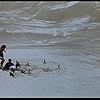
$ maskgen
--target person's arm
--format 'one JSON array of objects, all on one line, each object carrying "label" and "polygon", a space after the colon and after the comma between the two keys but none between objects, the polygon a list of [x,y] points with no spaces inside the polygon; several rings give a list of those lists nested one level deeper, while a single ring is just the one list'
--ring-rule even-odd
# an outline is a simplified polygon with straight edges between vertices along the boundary
[{"label": "person's arm", "polygon": [[15,64],[11,63],[11,67],[12,66]]}]

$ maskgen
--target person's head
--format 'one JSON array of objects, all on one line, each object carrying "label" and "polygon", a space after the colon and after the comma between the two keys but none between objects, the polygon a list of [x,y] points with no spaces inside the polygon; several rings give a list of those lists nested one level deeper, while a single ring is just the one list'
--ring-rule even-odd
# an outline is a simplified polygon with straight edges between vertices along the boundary
[{"label": "person's head", "polygon": [[9,59],[8,58],[8,62],[11,62],[13,60]]},{"label": "person's head", "polygon": [[16,59],[16,64],[18,64],[19,63]]},{"label": "person's head", "polygon": [[6,45],[2,45],[1,48],[3,51],[6,47]]}]

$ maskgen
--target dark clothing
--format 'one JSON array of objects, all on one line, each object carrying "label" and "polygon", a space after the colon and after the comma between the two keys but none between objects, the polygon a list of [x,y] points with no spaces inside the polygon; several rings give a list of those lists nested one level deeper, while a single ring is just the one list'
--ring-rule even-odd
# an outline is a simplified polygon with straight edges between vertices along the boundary
[{"label": "dark clothing", "polygon": [[5,60],[4,59],[3,51],[6,51],[4,49],[0,48],[0,59],[2,60],[1,63],[1,67],[3,67],[3,64]]},{"label": "dark clothing", "polygon": [[10,67],[14,65],[13,63],[9,62],[7,62],[3,68],[5,70],[9,70]]},{"label": "dark clothing", "polygon": [[5,58],[0,58],[2,60],[1,63],[1,67],[3,67],[3,64],[5,60],[3,59]]},{"label": "dark clothing", "polygon": [[14,77],[14,73],[12,72],[10,72],[10,76]]},{"label": "dark clothing", "polygon": [[0,57],[4,58],[2,57],[4,57],[3,52],[5,50],[0,49]]},{"label": "dark clothing", "polygon": [[10,69],[12,73],[13,73],[17,70],[12,68]]},{"label": "dark clothing", "polygon": [[16,68],[21,67],[20,63],[18,61],[16,64]]}]

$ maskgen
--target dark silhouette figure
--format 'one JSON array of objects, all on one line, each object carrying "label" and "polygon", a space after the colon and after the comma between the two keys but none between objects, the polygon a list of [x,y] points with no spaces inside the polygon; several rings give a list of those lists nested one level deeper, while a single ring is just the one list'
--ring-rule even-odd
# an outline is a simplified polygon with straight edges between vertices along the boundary
[{"label": "dark silhouette figure", "polygon": [[46,64],[46,60],[44,60],[43,63]]},{"label": "dark silhouette figure", "polygon": [[15,65],[12,63],[11,59],[8,59],[8,61],[3,68],[3,70],[7,70],[5,71],[10,70],[10,67]]},{"label": "dark silhouette figure", "polygon": [[17,61],[16,62],[16,70],[19,70],[21,67],[20,63]]},{"label": "dark silhouette figure", "polygon": [[4,50],[6,49],[6,45],[2,45],[0,49],[0,54],[1,64],[1,68],[3,68],[3,64],[5,60],[4,61],[4,56],[3,52],[7,52]]}]

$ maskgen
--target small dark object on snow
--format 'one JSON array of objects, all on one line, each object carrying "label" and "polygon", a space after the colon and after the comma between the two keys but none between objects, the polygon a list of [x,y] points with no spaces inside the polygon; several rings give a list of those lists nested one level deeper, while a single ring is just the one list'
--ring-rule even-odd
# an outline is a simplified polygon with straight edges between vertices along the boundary
[{"label": "small dark object on snow", "polygon": [[25,70],[22,69],[21,72],[22,73],[26,74]]},{"label": "small dark object on snow", "polygon": [[46,63],[46,61],[45,59],[43,63],[47,64]]},{"label": "small dark object on snow", "polygon": [[28,62],[27,61],[26,66],[30,66]]},{"label": "small dark object on snow", "polygon": [[10,72],[10,76],[14,77],[14,73]]},{"label": "small dark object on snow", "polygon": [[30,76],[31,72],[31,69],[29,68],[28,73]]},{"label": "small dark object on snow", "polygon": [[58,65],[58,69],[61,69],[60,66],[61,65]]}]

